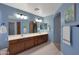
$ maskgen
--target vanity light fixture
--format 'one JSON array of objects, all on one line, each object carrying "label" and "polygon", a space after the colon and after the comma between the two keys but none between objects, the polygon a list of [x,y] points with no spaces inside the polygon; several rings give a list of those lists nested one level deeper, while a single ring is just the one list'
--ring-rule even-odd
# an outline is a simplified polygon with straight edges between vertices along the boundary
[{"label": "vanity light fixture", "polygon": [[20,15],[18,14],[13,14],[17,17],[15,18],[20,18]]},{"label": "vanity light fixture", "polygon": [[28,17],[26,16],[24,16],[24,19],[28,19]]},{"label": "vanity light fixture", "polygon": [[22,14],[19,14],[18,13],[14,14],[15,17],[21,19],[28,19],[28,17]]},{"label": "vanity light fixture", "polygon": [[36,17],[35,21],[38,22],[42,22],[42,20],[41,19],[37,19]]},{"label": "vanity light fixture", "polygon": [[25,16],[22,14],[20,14],[20,18],[23,19],[24,19]]}]

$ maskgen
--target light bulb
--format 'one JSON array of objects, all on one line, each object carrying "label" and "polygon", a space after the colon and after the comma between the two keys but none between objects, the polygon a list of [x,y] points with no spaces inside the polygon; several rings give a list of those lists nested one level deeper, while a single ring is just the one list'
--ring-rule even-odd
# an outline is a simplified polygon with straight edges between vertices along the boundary
[{"label": "light bulb", "polygon": [[24,19],[28,19],[28,17],[26,16],[24,16]]},{"label": "light bulb", "polygon": [[16,18],[20,18],[20,15],[19,14],[15,14]]},{"label": "light bulb", "polygon": [[42,20],[41,19],[37,19],[34,21],[38,22],[42,22]]},{"label": "light bulb", "polygon": [[21,15],[20,18],[23,19],[24,19],[24,15]]}]

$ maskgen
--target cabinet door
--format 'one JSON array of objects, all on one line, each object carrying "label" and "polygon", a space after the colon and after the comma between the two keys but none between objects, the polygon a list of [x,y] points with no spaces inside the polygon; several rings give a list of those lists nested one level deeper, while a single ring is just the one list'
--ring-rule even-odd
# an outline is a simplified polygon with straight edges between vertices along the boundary
[{"label": "cabinet door", "polygon": [[23,44],[22,39],[21,39],[14,41],[10,41],[9,44],[9,53],[11,54],[15,54],[19,53],[24,50],[24,42]]},{"label": "cabinet door", "polygon": [[41,37],[43,36],[38,36],[38,44],[41,44],[43,41]]},{"label": "cabinet door", "polygon": [[45,40],[45,42],[48,41],[48,34],[44,36]]},{"label": "cabinet door", "polygon": [[13,40],[9,41],[9,46],[8,51],[9,49],[9,54],[15,54],[16,52],[15,53],[16,49],[16,46],[17,40]]},{"label": "cabinet door", "polygon": [[37,44],[38,46],[38,37],[36,35],[34,38],[33,36],[34,42],[35,47]]},{"label": "cabinet door", "polygon": [[9,49],[8,47],[9,53],[10,55],[15,54],[15,48],[14,44],[9,44]]},{"label": "cabinet door", "polygon": [[34,46],[34,40],[31,38],[24,38],[24,49],[28,49]]},{"label": "cabinet door", "polygon": [[10,45],[9,46],[9,53],[12,55],[19,53],[20,49],[18,46],[20,45],[18,44],[12,44]]},{"label": "cabinet door", "polygon": [[38,44],[41,44],[47,41],[48,39],[48,35],[41,35],[39,36],[38,37]]},{"label": "cabinet door", "polygon": [[[24,40],[23,39],[18,40],[18,43],[16,48],[17,48],[17,50],[20,50],[18,52],[20,52],[24,50]],[[18,47],[18,48],[17,47]]]}]

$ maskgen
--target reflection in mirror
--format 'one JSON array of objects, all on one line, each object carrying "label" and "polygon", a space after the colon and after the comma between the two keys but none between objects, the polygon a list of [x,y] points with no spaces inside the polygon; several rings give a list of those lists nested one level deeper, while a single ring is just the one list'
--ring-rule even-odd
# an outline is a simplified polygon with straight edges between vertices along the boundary
[{"label": "reflection in mirror", "polygon": [[40,20],[40,22],[35,20],[31,21],[25,20],[19,20],[21,21],[13,20],[14,21],[11,20],[9,21],[8,22],[8,34],[11,35],[25,34],[31,33],[35,33],[44,32],[48,32],[48,27],[49,29],[48,23],[47,23],[42,20]]},{"label": "reflection in mirror", "polygon": [[8,34],[11,35],[15,35],[15,23],[13,22],[8,22]]},{"label": "reflection in mirror", "polygon": [[30,22],[30,33],[36,33],[37,31],[37,22],[31,21]]}]

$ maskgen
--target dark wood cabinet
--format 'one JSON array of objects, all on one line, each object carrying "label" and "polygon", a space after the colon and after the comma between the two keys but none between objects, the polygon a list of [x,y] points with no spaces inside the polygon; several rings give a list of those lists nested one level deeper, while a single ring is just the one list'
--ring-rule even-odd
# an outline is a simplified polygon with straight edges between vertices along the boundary
[{"label": "dark wood cabinet", "polygon": [[25,38],[13,40],[9,41],[9,46],[8,51],[9,49],[9,54],[13,55],[16,54],[17,54],[23,51],[38,45],[43,43],[47,41],[48,41],[48,35],[47,34],[45,35],[35,36],[33,37]]},{"label": "dark wood cabinet", "polygon": [[48,35],[42,35],[41,40],[42,38],[42,42],[46,42],[48,39]]},{"label": "dark wood cabinet", "polygon": [[38,36],[34,37],[33,36],[34,42],[34,46],[37,46],[38,44]]},{"label": "dark wood cabinet", "polygon": [[42,36],[38,36],[38,42],[37,40],[38,44],[38,45],[42,43],[43,39],[42,40]]},{"label": "dark wood cabinet", "polygon": [[30,48],[34,46],[34,40],[31,38],[24,38],[24,48],[25,50]]},{"label": "dark wood cabinet", "polygon": [[9,41],[9,54],[16,54],[24,50],[24,44],[22,39],[19,39],[15,40]]}]

